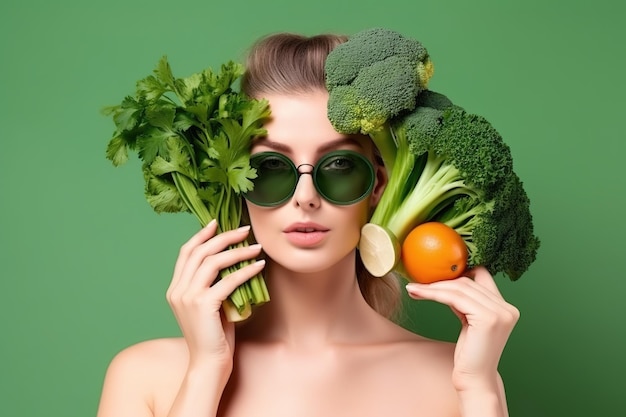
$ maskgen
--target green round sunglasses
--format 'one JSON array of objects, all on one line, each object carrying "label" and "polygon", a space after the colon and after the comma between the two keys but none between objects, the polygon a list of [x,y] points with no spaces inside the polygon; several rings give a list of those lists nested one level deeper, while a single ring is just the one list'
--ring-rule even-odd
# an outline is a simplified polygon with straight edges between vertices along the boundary
[{"label": "green round sunglasses", "polygon": [[[348,150],[337,150],[324,155],[315,165],[307,164],[301,164],[297,166],[286,156],[277,152],[262,152],[251,155],[250,163],[257,173],[257,177],[252,180],[254,188],[243,195],[245,199],[256,205],[270,207],[278,206],[285,203],[294,195],[300,175],[311,174],[316,191],[326,200],[333,204],[340,205],[350,205],[362,200],[372,191],[375,180],[374,169],[371,162],[364,156],[356,152]],[[311,171],[301,172],[300,168],[309,166]]]}]

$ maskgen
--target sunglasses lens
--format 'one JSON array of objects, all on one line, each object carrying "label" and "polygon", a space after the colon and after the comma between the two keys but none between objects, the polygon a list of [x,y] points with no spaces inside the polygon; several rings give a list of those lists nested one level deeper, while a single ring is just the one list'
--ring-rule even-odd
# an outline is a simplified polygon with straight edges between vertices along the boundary
[{"label": "sunglasses lens", "polygon": [[246,193],[245,198],[255,204],[263,206],[271,206],[278,205],[290,198],[293,193],[298,177],[295,167],[287,157],[278,153],[270,152],[256,154],[251,157],[251,166],[257,170],[257,178],[253,179],[254,189]]},{"label": "sunglasses lens", "polygon": [[363,155],[350,151],[335,151],[325,156],[317,165],[315,169],[315,179],[319,192],[329,201],[334,204],[341,205],[347,205],[355,203],[359,201],[369,194],[372,189],[374,182],[374,173],[372,165]]}]

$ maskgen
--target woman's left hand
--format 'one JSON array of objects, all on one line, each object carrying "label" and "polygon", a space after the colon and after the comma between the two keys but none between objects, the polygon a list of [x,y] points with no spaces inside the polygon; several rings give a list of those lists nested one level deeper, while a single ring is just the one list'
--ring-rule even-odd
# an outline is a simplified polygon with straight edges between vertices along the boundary
[{"label": "woman's left hand", "polygon": [[465,391],[473,389],[493,388],[498,382],[498,364],[502,353],[510,334],[519,318],[519,310],[514,306],[506,302],[499,291],[490,273],[483,267],[477,267],[468,271],[465,276],[457,279],[426,284],[409,283],[406,289],[412,298],[433,300],[448,305],[461,321],[462,326],[454,354],[454,368],[452,378],[453,384],[458,391]]}]

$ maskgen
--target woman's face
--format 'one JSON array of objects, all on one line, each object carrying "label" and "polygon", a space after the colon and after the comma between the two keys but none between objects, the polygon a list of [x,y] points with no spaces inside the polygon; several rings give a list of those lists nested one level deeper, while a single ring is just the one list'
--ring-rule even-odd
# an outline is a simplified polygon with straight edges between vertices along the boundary
[{"label": "woman's face", "polygon": [[[315,187],[311,175],[300,175],[293,197],[277,207],[264,207],[246,202],[255,238],[263,247],[264,252],[274,261],[295,272],[308,273],[320,271],[331,267],[353,252],[359,240],[361,227],[367,222],[371,207],[377,202],[385,183],[384,169],[374,164],[376,182],[370,195],[358,202],[350,205],[334,205],[320,196]],[[322,91],[298,96],[273,95],[264,96],[269,102],[272,114],[270,121],[265,126],[268,136],[255,140],[251,154],[268,151],[277,152],[286,156],[297,166],[304,164],[315,165],[320,158],[329,152],[337,150],[350,150],[362,154],[373,162],[373,145],[367,137],[341,135],[336,132],[327,118],[327,108],[328,92]],[[300,172],[311,172],[311,166],[300,167]]]}]

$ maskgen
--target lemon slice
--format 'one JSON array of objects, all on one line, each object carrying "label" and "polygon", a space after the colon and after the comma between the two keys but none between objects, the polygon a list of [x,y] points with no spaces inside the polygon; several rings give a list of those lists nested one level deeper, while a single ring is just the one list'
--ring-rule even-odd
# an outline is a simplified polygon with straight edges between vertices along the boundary
[{"label": "lemon slice", "polygon": [[392,271],[395,266],[399,261],[401,248],[397,238],[388,230],[381,226],[370,223],[367,223],[362,227],[359,248],[361,258],[366,269],[373,275],[377,277],[381,277]]}]

